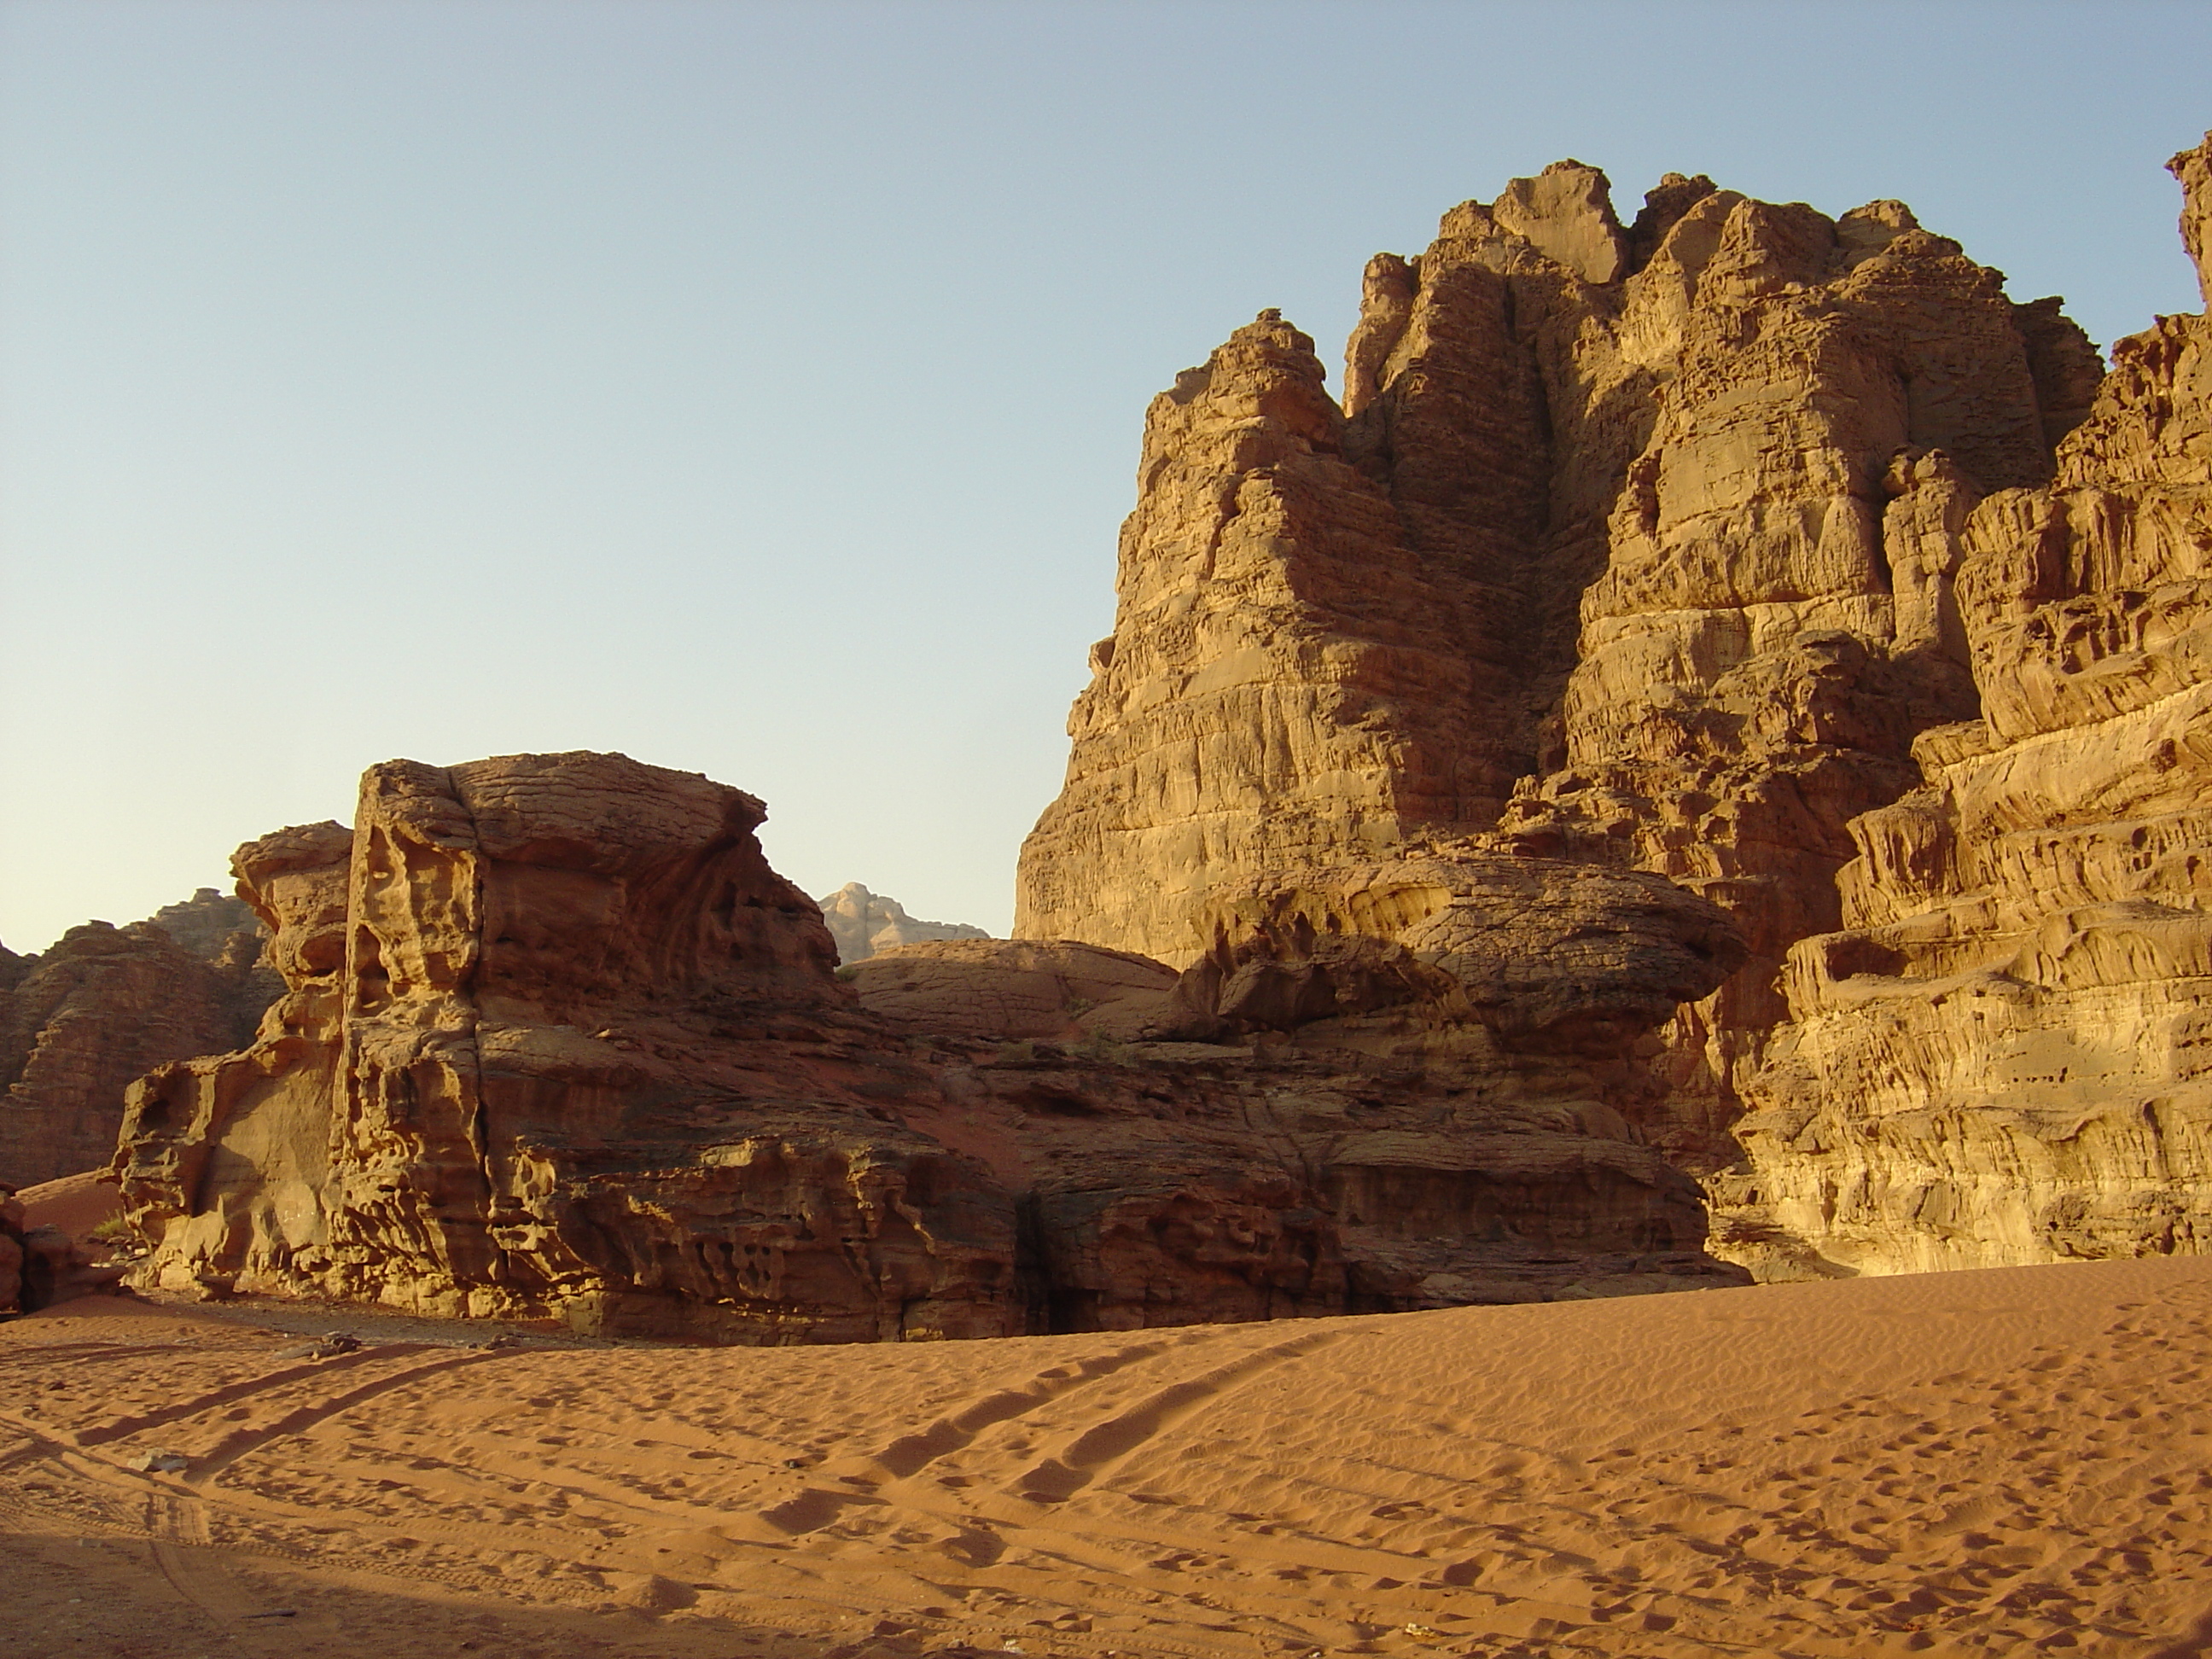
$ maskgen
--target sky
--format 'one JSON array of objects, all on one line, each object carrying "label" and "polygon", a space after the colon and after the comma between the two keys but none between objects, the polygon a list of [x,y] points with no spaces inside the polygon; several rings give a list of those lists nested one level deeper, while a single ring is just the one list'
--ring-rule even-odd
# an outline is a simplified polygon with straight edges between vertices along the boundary
[{"label": "sky", "polygon": [[592,748],[709,775],[764,798],[771,861],[817,896],[857,879],[924,916],[1007,930],[1018,842],[1059,787],[1088,644],[1111,630],[1115,553],[1148,398],[1262,307],[1276,307],[1315,337],[1334,380],[1368,255],[1425,246],[1443,210],[1569,155],[1607,169],[1625,219],[1667,170],[1832,212],[1895,196],[2031,298],[2057,292],[2100,344],[2201,303],[2173,229],[2179,194],[2160,164],[2212,126],[2212,4],[2118,3],[1572,3],[805,0],[0,0],[0,942],[33,951],[88,917],[123,923],[228,877],[230,848],[280,825],[350,817],[357,775],[374,762]]}]

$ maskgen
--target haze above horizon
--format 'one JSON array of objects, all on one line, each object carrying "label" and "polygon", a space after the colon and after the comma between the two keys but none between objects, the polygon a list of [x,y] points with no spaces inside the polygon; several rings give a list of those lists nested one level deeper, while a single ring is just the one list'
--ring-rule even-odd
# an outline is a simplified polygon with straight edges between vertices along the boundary
[{"label": "haze above horizon", "polygon": [[1608,171],[1624,219],[1667,170],[1831,212],[1895,196],[2029,299],[2057,292],[2100,345],[2198,302],[2163,161],[2212,126],[2212,9],[2199,5],[1270,4],[702,3],[694,0],[8,0],[0,18],[0,702],[9,766],[0,814],[0,941],[30,951],[90,916],[126,922],[226,877],[230,847],[283,824],[350,816],[354,778],[374,761],[601,748],[719,778],[767,799],[769,858],[812,894],[857,879],[923,917],[1007,929],[1016,848],[1060,781],[1066,710],[1112,617],[1115,549],[1147,400],[1261,307],[1280,307],[1335,368],[1370,252],[1419,251],[1445,210],[1571,155]]}]

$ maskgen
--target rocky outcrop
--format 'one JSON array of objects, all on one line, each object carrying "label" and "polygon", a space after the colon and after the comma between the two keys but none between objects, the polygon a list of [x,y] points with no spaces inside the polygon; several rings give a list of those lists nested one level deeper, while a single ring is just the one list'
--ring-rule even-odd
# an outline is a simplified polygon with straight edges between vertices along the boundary
[{"label": "rocky outcrop", "polygon": [[101,921],[75,927],[41,956],[16,959],[16,982],[0,999],[0,1180],[28,1186],[105,1164],[113,1154],[126,1085],[155,1065],[245,1041],[274,994],[275,975],[258,965],[262,941],[252,927],[215,926],[235,921],[225,902],[204,889],[191,905],[169,907],[161,916],[184,920],[188,947],[155,920],[118,928]]},{"label": "rocky outcrop", "polygon": [[1116,631],[1092,650],[1093,678],[1069,718],[1074,744],[1066,787],[1024,845],[1018,889],[1017,937],[1079,939],[1185,964],[1208,943],[1191,930],[1191,903],[1217,881],[1269,866],[1398,843],[1425,826],[1465,827],[1492,817],[1512,779],[1481,723],[1486,702],[1500,689],[1478,675],[1462,646],[1474,593],[1467,572],[1426,568],[1407,547],[1400,514],[1386,489],[1356,467],[1310,338],[1267,312],[1153,402],[1146,418],[1138,507],[1122,530]]},{"label": "rocky outcrop", "polygon": [[[1750,1091],[1759,1110],[1739,1127],[1750,1168],[1721,1188],[1731,1249],[1769,1272],[1893,1271],[2212,1249],[2212,1087],[2204,1058],[2212,987],[2212,334],[2203,316],[2176,316],[2121,343],[2092,412],[2064,442],[2051,485],[1984,498],[1957,531],[1959,623],[1980,690],[1980,719],[1923,732],[1914,746],[1918,788],[1849,824],[1856,855],[1839,873],[1839,926],[1795,947],[1784,978],[1791,1018]],[[2212,140],[2172,163],[2189,193],[2184,236],[2201,267],[2212,191]]]},{"label": "rocky outcrop", "polygon": [[14,1188],[0,1182],[0,1314],[33,1312],[55,1304],[112,1290],[125,1270],[95,1263],[95,1252],[58,1226],[33,1219]]},{"label": "rocky outcrop", "polygon": [[1338,407],[1304,337],[1268,313],[1153,403],[1121,558],[1116,624],[1072,714],[1068,781],[1024,848],[1016,931],[1196,961],[1216,897],[1289,864],[1383,858],[1450,844],[1662,874],[1727,909],[1748,943],[1749,962],[1713,995],[1671,1016],[1653,1060],[1662,1102],[1644,1129],[1684,1167],[1712,1175],[1735,1164],[1742,1083],[1787,1012],[1780,976],[1790,946],[1842,924],[1836,874],[1856,854],[1849,823],[1916,787],[1915,736],[1979,712],[1958,586],[1967,522],[1984,499],[2051,483],[2054,446],[2082,423],[2103,374],[2101,358],[2055,300],[2012,302],[2001,278],[1890,200],[1832,217],[1670,173],[1623,226],[1601,172],[1571,161],[1447,214],[1424,253],[1370,261]]},{"label": "rocky outcrop", "polygon": [[1528,852],[1651,869],[1698,886],[1744,921],[1757,966],[1672,1034],[1682,1140],[1723,1159],[1734,1071],[1781,1012],[1772,976],[1790,942],[1834,923],[1832,873],[1850,854],[1844,822],[1908,787],[1912,733],[1973,710],[1949,592],[1958,522],[1979,493],[2047,479],[2051,438],[2086,406],[2096,354],[2051,301],[2016,307],[1991,273],[1887,201],[1833,219],[1669,174],[1624,228],[1597,170],[1571,161],[1449,213],[1423,255],[1371,261],[1339,409],[1306,338],[1268,313],[1153,403],[1121,556],[1116,625],[1072,715],[1068,781],[1024,848],[1016,935],[1075,939],[1188,963],[1208,942],[1194,927],[1208,891],[1258,870],[1497,830]]},{"label": "rocky outcrop", "polygon": [[1179,997],[1180,977],[1172,968],[1136,954],[1069,943],[985,939],[915,944],[878,953],[843,972],[866,1009],[902,1029],[934,1036],[1005,1042],[1042,1038],[1054,1042],[1166,1041],[1212,1036],[1218,1028],[1208,1012],[1193,1008]]},{"label": "rocky outcrop", "polygon": [[1697,1189],[1637,1134],[1632,1120],[1651,1105],[1647,1073],[1621,1053],[1685,999],[1702,995],[1741,961],[1742,945],[1724,915],[1657,878],[1462,852],[1367,866],[1284,869],[1219,894],[1205,923],[1215,944],[1182,975],[1134,955],[1073,945],[1000,941],[914,946],[863,965],[854,979],[864,1005],[908,1030],[1010,1039],[988,1062],[947,1069],[943,1089],[971,1134],[995,1120],[1009,1185],[1024,1189],[1052,1318],[1113,1325],[1185,1316],[1225,1319],[1607,1293],[1726,1282],[1701,1249]]},{"label": "rocky outcrop", "polygon": [[186,901],[161,908],[148,921],[189,953],[210,962],[243,954],[258,957],[265,930],[244,899],[203,886]]},{"label": "rocky outcrop", "polygon": [[752,834],[763,809],[741,791],[609,755],[500,758],[446,769],[392,762],[365,775],[354,833],[289,830],[240,849],[240,886],[272,929],[288,990],[250,1049],[159,1069],[133,1089],[118,1166],[126,1217],[159,1243],[146,1272],[158,1284],[316,1290],[455,1314],[560,1313],[587,1326],[756,1341],[996,1334],[1021,1327],[1011,1279],[1012,1206],[960,1156],[872,1114],[849,1073],[820,1056],[848,1003],[817,907],[769,869]]},{"label": "rocky outcrop", "polygon": [[[175,1290],[307,1291],[482,1316],[560,1316],[587,1328],[739,1342],[873,1340],[1165,1324],[1723,1283],[1732,1271],[1705,1256],[1697,1189],[1635,1137],[1614,1098],[1641,1077],[1575,1034],[1652,1022],[1726,973],[1734,939],[1719,913],[1650,878],[1516,867],[1466,879],[1446,897],[1462,956],[1519,962],[1534,1012],[1521,1030],[1492,994],[1488,1021],[1465,998],[1312,1001],[1259,1029],[1205,964],[1188,975],[1124,952],[989,940],[914,945],[837,971],[820,910],[768,867],[751,834],[763,808],[738,790],[611,756],[512,757],[444,769],[392,762],[366,775],[356,827],[286,830],[240,848],[234,866],[289,988],[247,1049],[162,1066],[134,1086],[117,1172],[125,1215],[150,1249],[143,1279]],[[1245,929],[1225,917],[1216,932],[1240,969],[1267,957],[1293,978],[1311,966],[1333,912],[1285,901]],[[1509,943],[1485,940],[1480,896],[1518,880]]]},{"label": "rocky outcrop", "polygon": [[879,952],[922,942],[988,939],[985,930],[970,925],[928,921],[911,917],[896,900],[874,894],[860,883],[850,883],[818,901],[840,963],[851,965]]},{"label": "rocky outcrop", "polygon": [[2179,222],[2183,246],[2197,268],[2200,289],[2209,312],[2212,312],[2212,145],[2201,144],[2194,149],[2179,153],[2166,164],[2184,190],[2184,208]]}]

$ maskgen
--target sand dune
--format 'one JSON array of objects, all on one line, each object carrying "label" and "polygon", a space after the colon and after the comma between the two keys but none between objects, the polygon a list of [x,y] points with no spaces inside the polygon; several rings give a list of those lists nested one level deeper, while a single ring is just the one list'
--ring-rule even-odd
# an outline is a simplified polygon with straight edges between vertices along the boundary
[{"label": "sand dune", "polygon": [[[365,1346],[319,1359],[253,1308],[199,1311],[94,1298],[0,1326],[0,1523],[12,1565],[9,1651],[28,1656],[210,1654],[883,1656],[1015,1649],[1030,1655],[1704,1655],[2197,1654],[2212,1646],[2212,1261],[2157,1260],[1723,1291],[1602,1302],[975,1343],[772,1351],[466,1346],[487,1329],[354,1318]],[[180,1455],[181,1468],[133,1468],[155,1451]]]}]

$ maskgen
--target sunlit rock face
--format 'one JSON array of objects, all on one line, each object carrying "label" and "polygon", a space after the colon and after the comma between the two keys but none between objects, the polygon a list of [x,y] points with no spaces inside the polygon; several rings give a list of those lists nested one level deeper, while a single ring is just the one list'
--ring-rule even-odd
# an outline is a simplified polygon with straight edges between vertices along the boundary
[{"label": "sunlit rock face", "polygon": [[1753,963],[1666,1033],[1669,1106],[1650,1131],[1699,1169],[1731,1162],[1738,1079],[1784,1012],[1778,971],[1790,944],[1839,923],[1834,872],[1853,854],[1847,823],[1913,787],[1913,735],[1977,712],[1954,587],[1965,520],[1984,494],[2049,482],[2054,441],[2083,416],[2103,365],[2055,300],[2014,305],[2000,277],[1888,200],[1834,218],[1670,174],[1624,226],[1602,173],[1571,161],[1448,213],[1425,252],[1371,260],[1338,404],[1305,336],[1267,313],[1152,403],[1140,458],[1138,503],[1121,534],[1116,624],[1072,714],[1068,780],[1024,848],[1016,935],[1077,939],[1187,963],[1206,950],[1208,894],[1263,868],[1485,834],[1516,851],[1663,872],[1729,909],[1747,934]]},{"label": "sunlit rock face", "polygon": [[261,958],[264,940],[251,913],[237,902],[204,888],[194,898],[121,928],[97,921],[72,928],[43,954],[27,957],[0,951],[0,1182],[21,1188],[104,1165],[113,1154],[128,1084],[155,1065],[241,1042],[281,988]]},{"label": "sunlit rock face", "polygon": [[1719,982],[1741,951],[1723,914],[1656,878],[1506,859],[1472,889],[1440,865],[1348,877],[1361,894],[1436,890],[1467,959],[1517,963],[1513,988],[1379,973],[1325,942],[1333,877],[1289,877],[1247,921],[1224,915],[1217,953],[1188,975],[1132,953],[988,940],[934,941],[882,953],[840,973],[819,908],[767,866],[753,834],[763,808],[738,789],[604,754],[508,757],[446,769],[390,762],[365,775],[356,823],[286,830],[240,848],[234,863],[288,987],[248,1048],[161,1066],[134,1086],[116,1168],[127,1218],[152,1248],[140,1276],[174,1290],[310,1291],[451,1314],[560,1317],[589,1329],[736,1343],[904,1340],[1161,1325],[1661,1289],[1729,1282],[1735,1271],[1707,1255],[1697,1189],[1628,1128],[1639,1075],[1611,1062],[1607,1046]]},{"label": "sunlit rock face", "polygon": [[[2119,343],[2092,411],[2063,443],[2051,484],[1990,494],[1964,520],[1955,592],[1960,629],[1979,690],[1979,719],[1926,731],[1915,744],[1917,788],[1849,825],[1857,854],[1839,878],[1840,927],[1796,945],[1783,980],[1791,1017],[1749,1091],[1758,1111],[1739,1127],[1750,1167],[1727,1188],[1724,1224],[1741,1255],[1808,1271],[1881,1271],[2205,1249],[2212,1245],[2212,333],[2203,315],[2179,315]],[[2187,191],[2183,238],[2203,272],[2212,198],[2212,139],[2171,164]]]},{"label": "sunlit rock face", "polygon": [[[1267,313],[1154,403],[1121,556],[1117,623],[1072,715],[1068,781],[1024,847],[1017,932],[1200,962],[1225,902],[1291,865],[1388,861],[1455,848],[1656,872],[1727,910],[1750,951],[1739,972],[1665,1021],[1640,1133],[1704,1180],[1723,1210],[1723,1249],[1771,1273],[1852,1271],[2198,1247],[2203,1160],[2193,1079],[2198,1018],[2200,588],[2210,552],[2204,319],[2168,317],[2102,358],[2053,299],[2014,303],[2001,277],[1887,200],[1833,218],[1670,174],[1623,225],[1602,173],[1571,161],[1447,215],[1429,250],[1370,261],[1339,404],[1303,336]],[[2212,150],[2177,156],[2185,247],[2205,273]]]}]

